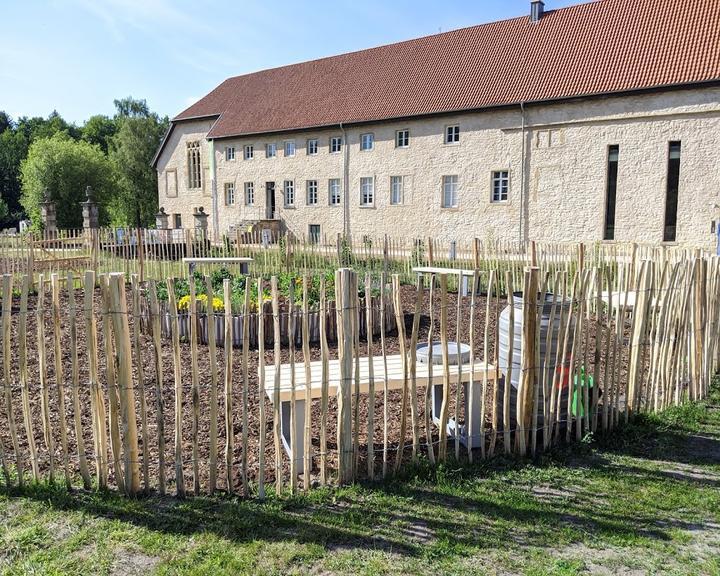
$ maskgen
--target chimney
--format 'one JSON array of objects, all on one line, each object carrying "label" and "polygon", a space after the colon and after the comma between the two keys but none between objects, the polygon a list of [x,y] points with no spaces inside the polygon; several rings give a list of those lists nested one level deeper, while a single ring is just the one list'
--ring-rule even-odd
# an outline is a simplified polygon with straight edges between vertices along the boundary
[{"label": "chimney", "polygon": [[530,18],[531,22],[538,22],[542,17],[544,13],[544,2],[541,0],[531,0],[531,9]]}]

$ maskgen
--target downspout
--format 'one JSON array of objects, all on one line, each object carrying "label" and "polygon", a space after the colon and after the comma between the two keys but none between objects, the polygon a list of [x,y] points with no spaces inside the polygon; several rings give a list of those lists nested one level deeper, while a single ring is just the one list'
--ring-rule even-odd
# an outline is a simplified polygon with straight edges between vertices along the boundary
[{"label": "downspout", "polygon": [[344,152],[343,157],[343,231],[345,238],[349,238],[350,234],[350,218],[349,195],[349,153],[350,149],[346,131],[345,131],[342,121],[339,125],[342,135],[342,143]]},{"label": "downspout", "polygon": [[519,242],[522,244],[524,240],[524,231],[523,227],[524,223],[523,221],[525,204],[525,185],[526,179],[525,170],[526,154],[525,131],[525,115],[524,102],[520,102],[521,116],[521,136],[522,140],[521,159],[521,179],[520,202],[519,227]]},{"label": "downspout", "polygon": [[209,139],[209,155],[210,159],[209,163],[210,173],[210,179],[212,203],[212,212],[213,234],[217,240],[219,237],[219,225],[218,202],[217,193],[216,170],[216,166],[214,142],[214,139]]}]

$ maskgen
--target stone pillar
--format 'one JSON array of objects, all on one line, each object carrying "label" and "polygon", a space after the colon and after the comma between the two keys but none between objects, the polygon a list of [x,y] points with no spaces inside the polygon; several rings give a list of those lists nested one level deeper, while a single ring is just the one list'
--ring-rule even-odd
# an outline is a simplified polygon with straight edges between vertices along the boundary
[{"label": "stone pillar", "polygon": [[92,190],[90,186],[86,186],[86,201],[80,203],[82,207],[83,221],[83,226],[84,230],[99,229],[99,206],[94,200],[92,194]]},{"label": "stone pillar", "polygon": [[203,239],[207,238],[208,224],[208,214],[204,212],[204,207],[200,206],[199,209],[195,209],[193,214],[195,221],[195,225],[196,235]]},{"label": "stone pillar", "polygon": [[45,189],[43,200],[40,204],[41,213],[41,217],[45,234],[52,237],[57,236],[56,208],[55,204],[51,197],[49,190]]},{"label": "stone pillar", "polygon": [[169,215],[165,211],[164,207],[161,207],[156,215],[156,228],[159,230],[167,230],[169,223]]}]

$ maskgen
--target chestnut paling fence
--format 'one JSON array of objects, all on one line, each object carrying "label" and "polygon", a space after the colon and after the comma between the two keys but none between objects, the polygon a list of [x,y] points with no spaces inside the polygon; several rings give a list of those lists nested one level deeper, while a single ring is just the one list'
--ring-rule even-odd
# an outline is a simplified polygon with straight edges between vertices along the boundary
[{"label": "chestnut paling fence", "polygon": [[[486,291],[490,270],[499,273],[499,283],[504,282],[504,271],[510,271],[514,285],[522,284],[524,267],[535,261],[547,271],[563,271],[571,275],[577,267],[646,259],[676,261],[692,257],[694,249],[625,243],[597,243],[593,244],[517,242],[475,238],[444,242],[434,238],[342,236],[311,238],[282,234],[240,233],[213,239],[203,230],[180,229],[170,230],[102,228],[91,230],[62,230],[53,234],[33,233],[0,236],[0,273],[19,276],[32,273],[35,281],[39,274],[93,271],[97,274],[122,271],[128,276],[136,273],[142,282],[148,279],[162,280],[187,274],[187,267],[181,262],[184,257],[206,258],[251,257],[250,273],[254,276],[266,276],[288,272],[315,272],[349,266],[360,272],[398,273],[404,282],[413,281],[413,267],[434,266],[457,269],[479,269],[481,288]],[[451,288],[455,288],[455,277],[450,277]]]},{"label": "chestnut paling fence", "polygon": [[[580,265],[573,270],[549,268],[544,264],[524,267],[518,283],[508,269],[470,270],[470,295],[461,299],[447,289],[452,273],[426,273],[411,286],[401,286],[399,275],[360,278],[351,268],[337,269],[332,289],[322,277],[315,304],[311,303],[311,278],[307,275],[298,290],[281,294],[277,280],[247,279],[241,311],[249,321],[234,323],[230,281],[216,294],[209,277],[202,283],[190,278],[188,312],[179,312],[175,279],[167,280],[167,304],[160,304],[156,282],[141,283],[136,275],[126,285],[124,273],[72,275],[2,276],[2,387],[4,400],[0,416],[0,456],[5,484],[20,484],[43,477],[72,484],[114,486],[128,495],[149,491],[199,494],[219,490],[263,497],[269,489],[308,489],[313,485],[387,476],[420,457],[435,463],[453,459],[479,459],[498,454],[534,455],[557,443],[582,439],[586,434],[612,429],[635,413],[661,410],[671,405],[704,398],[718,363],[718,335],[720,259],[700,256],[682,259],[635,259]],[[302,451],[289,458],[283,445],[280,388],[289,391],[290,422],[304,415]],[[415,351],[419,344],[439,341],[442,363],[432,366],[433,376],[421,377]],[[282,383],[280,365],[290,363],[319,391],[308,402],[294,378]],[[311,305],[326,319],[331,300],[337,334],[328,335],[328,322],[319,322],[319,343],[310,344]],[[471,364],[454,368],[449,342],[468,343]],[[224,342],[234,341],[233,330],[242,329],[240,348],[218,346],[214,324],[223,318]],[[360,324],[385,327],[388,313],[394,318],[394,332],[369,330],[360,338]],[[401,378],[390,387],[387,365],[399,356]],[[283,321],[292,335],[299,323],[299,337],[284,342],[279,329]],[[525,297],[503,313],[510,294],[519,292]],[[181,339],[180,315],[188,314],[188,334]],[[366,307],[361,303],[360,290],[377,296]],[[466,418],[463,406],[475,406],[480,413]],[[249,338],[251,321],[256,323],[256,348]],[[485,361],[490,365],[478,379],[475,369]],[[201,320],[209,325],[204,342],[200,337]],[[300,435],[290,438],[290,448],[298,448]],[[360,385],[361,371],[370,381]]]}]

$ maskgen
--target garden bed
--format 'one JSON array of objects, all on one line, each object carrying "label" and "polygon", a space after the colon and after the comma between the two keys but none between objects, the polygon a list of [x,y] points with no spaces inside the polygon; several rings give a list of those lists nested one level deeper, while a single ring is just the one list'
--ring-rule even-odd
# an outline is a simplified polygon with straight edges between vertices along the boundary
[{"label": "garden bed", "polygon": [[[320,327],[324,320],[328,342],[337,341],[337,313],[334,301],[330,301],[324,314],[317,307],[308,312],[309,340],[312,344],[320,342]],[[246,315],[240,314],[232,314],[232,343],[234,347],[243,347],[244,322],[249,320],[248,333],[249,347],[258,348],[258,312],[252,312]],[[274,331],[271,302],[264,302],[263,307],[265,343],[268,347],[274,344]],[[280,304],[280,338],[283,345],[289,345],[291,315],[286,304]],[[215,341],[218,346],[225,346],[225,312],[214,312]],[[161,309],[161,328],[163,337],[169,339],[172,335],[173,315],[167,304],[162,304]],[[209,335],[209,321],[207,312],[198,312],[197,317],[197,332],[200,343],[207,344]],[[294,342],[297,347],[302,345],[302,327],[304,312],[295,308],[292,314]],[[372,332],[375,337],[381,334],[380,297],[370,297],[370,305],[373,309]],[[179,335],[182,340],[189,340],[191,335],[191,315],[187,312],[178,312]],[[386,334],[396,330],[393,304],[388,299],[385,306],[384,330]],[[359,320],[360,338],[367,338],[366,299],[360,299]],[[145,314],[144,331],[147,332],[149,316]]]}]

